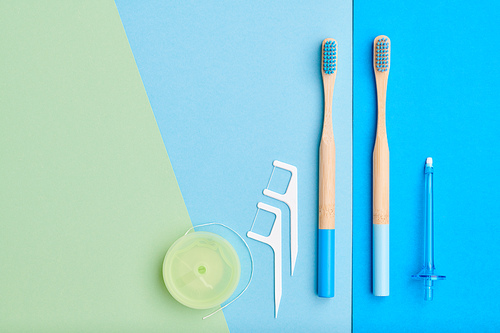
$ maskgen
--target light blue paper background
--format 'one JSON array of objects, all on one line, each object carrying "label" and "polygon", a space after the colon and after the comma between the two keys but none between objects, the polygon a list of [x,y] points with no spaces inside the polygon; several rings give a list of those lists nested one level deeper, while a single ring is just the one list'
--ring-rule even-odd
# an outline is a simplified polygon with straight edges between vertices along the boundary
[{"label": "light blue paper background", "polygon": [[[499,280],[500,226],[498,216],[500,179],[499,175],[500,75],[499,3],[494,1],[424,1],[419,2],[397,1],[374,2],[361,0],[355,1],[354,18],[354,134],[353,271],[353,332],[500,332]],[[376,103],[374,77],[371,63],[373,38],[380,34],[387,34],[391,39],[391,63],[387,100],[387,128],[391,159],[391,246],[391,296],[378,299],[371,294],[371,168],[376,119]],[[437,282],[434,302],[423,301],[423,282],[411,280],[410,276],[420,271],[423,254],[423,165],[427,156],[434,157],[435,235],[436,266],[439,272],[447,276],[447,280]]]},{"label": "light blue paper background", "polygon": [[[283,210],[283,293],[278,319],[274,319],[273,262],[271,248],[247,238],[255,259],[255,273],[253,282],[245,295],[224,311],[229,329],[236,332],[274,331],[351,331],[351,257],[352,81],[352,5],[350,1],[325,1],[311,2],[295,1],[203,2],[199,1],[167,2],[158,1],[138,2],[116,1],[133,52],[193,224],[215,221],[231,226],[243,236],[250,229],[258,200],[275,205]],[[337,242],[337,268],[336,295],[334,299],[321,299],[316,296],[316,258],[318,154],[323,112],[323,91],[320,70],[320,50],[322,40],[328,37],[336,38],[339,46],[339,64],[334,99],[334,124],[337,160],[336,224]],[[299,253],[294,276],[289,276],[289,223],[286,205],[263,196],[261,192],[266,186],[275,159],[297,166],[299,175]],[[254,231],[263,233],[269,230],[271,221],[265,217],[257,222]],[[278,188],[284,184],[272,184]]]}]

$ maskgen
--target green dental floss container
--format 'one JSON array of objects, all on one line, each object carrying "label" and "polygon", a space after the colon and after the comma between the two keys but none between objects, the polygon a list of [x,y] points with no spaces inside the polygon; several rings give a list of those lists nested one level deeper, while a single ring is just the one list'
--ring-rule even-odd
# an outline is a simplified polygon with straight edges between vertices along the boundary
[{"label": "green dental floss container", "polygon": [[166,287],[172,296],[181,304],[194,309],[207,309],[215,307],[227,300],[234,292],[239,282],[241,271],[240,261],[234,248],[226,239],[214,233],[201,231],[186,234],[177,240],[168,250],[163,263],[163,276]]}]

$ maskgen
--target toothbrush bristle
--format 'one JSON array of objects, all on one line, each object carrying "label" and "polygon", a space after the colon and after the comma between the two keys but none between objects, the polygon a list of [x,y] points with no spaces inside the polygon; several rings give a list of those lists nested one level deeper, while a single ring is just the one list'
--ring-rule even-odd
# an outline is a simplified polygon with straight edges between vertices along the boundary
[{"label": "toothbrush bristle", "polygon": [[380,36],[375,41],[375,55],[374,64],[378,72],[387,72],[389,68],[390,62],[390,40],[385,36]]},{"label": "toothbrush bristle", "polygon": [[323,70],[325,74],[334,74],[336,71],[337,61],[337,45],[335,40],[331,40],[329,39],[324,42],[323,47],[323,60]]}]

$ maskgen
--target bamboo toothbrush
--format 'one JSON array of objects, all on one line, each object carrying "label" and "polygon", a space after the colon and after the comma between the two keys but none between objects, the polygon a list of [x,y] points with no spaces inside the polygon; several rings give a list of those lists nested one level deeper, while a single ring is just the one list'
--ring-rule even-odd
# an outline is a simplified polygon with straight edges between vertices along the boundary
[{"label": "bamboo toothbrush", "polygon": [[324,90],[324,118],[319,157],[319,222],[318,245],[318,296],[323,297],[334,297],[335,247],[335,149],[332,119],[332,103],[334,87],[337,70],[337,44],[335,40],[328,38],[323,41],[322,46],[322,75]]},{"label": "bamboo toothbrush", "polygon": [[373,153],[373,294],[376,296],[389,296],[389,150],[386,129],[386,99],[387,85],[390,66],[390,39],[386,36],[382,35],[375,38],[373,46],[373,65],[375,76],[377,91],[378,118],[377,123],[376,138]]}]

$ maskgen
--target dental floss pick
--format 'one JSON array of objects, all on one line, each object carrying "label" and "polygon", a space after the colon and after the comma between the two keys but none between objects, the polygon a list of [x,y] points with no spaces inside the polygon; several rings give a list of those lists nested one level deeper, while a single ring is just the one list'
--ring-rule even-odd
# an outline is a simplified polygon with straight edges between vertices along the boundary
[{"label": "dental floss pick", "polygon": [[[281,231],[282,227],[281,214],[281,209],[259,202],[257,205],[258,208],[269,212],[275,214],[275,220],[269,236],[265,236],[252,232],[251,230],[247,232],[247,237],[266,244],[272,248],[274,253],[274,272],[275,280],[274,284],[275,294],[275,318],[277,318],[282,292],[282,248]],[[257,211],[252,228],[255,222],[258,212]]]},{"label": "dental floss pick", "polygon": [[283,202],[287,205],[290,211],[290,245],[291,267],[291,275],[293,276],[294,269],[298,253],[298,176],[297,169],[295,166],[276,160],[273,163],[273,174],[276,167],[289,171],[291,175],[290,181],[284,194],[280,194],[270,190],[268,188],[264,189],[263,194],[267,196]]},{"label": "dental floss pick", "polygon": [[[266,187],[262,193],[267,196],[283,202],[289,207],[290,213],[290,241],[291,263],[291,275],[293,275],[295,265],[298,252],[298,189],[298,174],[295,166],[276,160],[273,163],[273,168]],[[257,210],[250,229],[247,233],[247,237],[259,241],[268,245],[273,249],[274,257],[275,293],[275,318],[277,318],[282,292],[282,238],[281,234],[282,226],[281,211],[279,208],[260,202],[257,205]],[[265,210],[275,215],[275,220],[269,236],[265,236],[257,234],[252,231],[256,221],[258,214],[261,209]],[[276,167],[289,171],[292,175],[286,189],[283,195],[268,189],[275,171]]]}]

